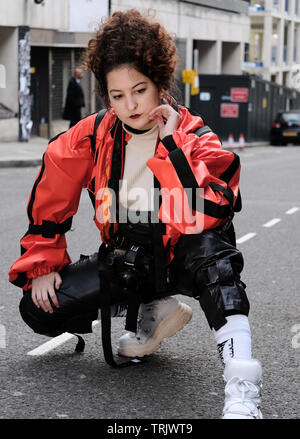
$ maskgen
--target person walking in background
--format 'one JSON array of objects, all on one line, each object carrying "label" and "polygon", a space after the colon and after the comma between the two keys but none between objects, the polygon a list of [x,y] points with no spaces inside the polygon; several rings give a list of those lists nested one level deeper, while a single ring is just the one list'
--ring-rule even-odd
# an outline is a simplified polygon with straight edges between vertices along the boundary
[{"label": "person walking in background", "polygon": [[77,67],[74,71],[74,75],[69,82],[68,86],[67,91],[66,101],[63,115],[63,119],[70,120],[70,128],[78,123],[81,119],[81,108],[85,106],[84,93],[82,87],[80,83],[83,76],[83,70]]}]

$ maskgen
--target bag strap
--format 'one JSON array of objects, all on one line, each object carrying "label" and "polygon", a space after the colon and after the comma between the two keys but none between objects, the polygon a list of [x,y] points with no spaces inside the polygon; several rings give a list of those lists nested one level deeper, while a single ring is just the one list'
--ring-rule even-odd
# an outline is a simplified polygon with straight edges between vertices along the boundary
[{"label": "bag strap", "polygon": [[111,323],[110,286],[110,282],[106,278],[105,274],[100,275],[101,295],[105,301],[105,305],[101,307],[101,326],[102,344],[104,356],[106,363],[111,366],[117,368],[122,368],[130,366],[135,365],[141,364],[144,360],[135,358],[129,359],[125,359],[118,362],[115,361],[112,349],[111,338]]},{"label": "bag strap", "polygon": [[[101,307],[101,328],[102,344],[104,356],[106,363],[113,367],[118,368],[122,368],[134,365],[138,365],[146,360],[134,358],[128,359],[129,358],[124,359],[119,362],[115,361],[112,349],[111,338],[111,285],[110,275],[107,270],[107,267],[105,262],[106,258],[106,248],[105,244],[101,244],[98,253],[99,271],[101,294],[101,301],[103,304]],[[126,321],[129,319],[127,317]],[[134,319],[137,320],[137,317]]]},{"label": "bag strap", "polygon": [[91,140],[91,148],[93,152],[93,154],[95,154],[96,146],[96,138],[97,130],[107,111],[107,109],[101,109],[98,113],[95,119],[95,121],[93,130],[93,134],[94,135],[90,136]]},{"label": "bag strap", "polygon": [[212,132],[211,128],[209,126],[205,125],[202,127],[201,127],[193,132],[195,133],[194,134],[198,136],[198,137],[202,137],[201,136],[210,132]]}]

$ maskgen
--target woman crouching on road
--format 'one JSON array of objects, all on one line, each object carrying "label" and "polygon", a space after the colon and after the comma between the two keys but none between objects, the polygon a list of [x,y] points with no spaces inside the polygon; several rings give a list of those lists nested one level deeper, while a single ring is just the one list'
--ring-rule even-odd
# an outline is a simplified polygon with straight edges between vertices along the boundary
[{"label": "woman crouching on road", "polygon": [[[107,108],[100,119],[93,113],[65,132],[50,141],[28,203],[29,229],[21,240],[22,255],[10,268],[10,281],[24,290],[19,310],[25,322],[37,333],[53,336],[66,332],[91,333],[91,322],[97,318],[104,290],[102,280],[106,282],[112,297],[112,315],[125,315],[116,298],[119,292],[128,288],[128,279],[137,283],[142,294],[136,330],[128,332],[119,339],[119,354],[129,357],[142,357],[150,354],[159,348],[163,339],[173,335],[187,324],[192,314],[191,308],[173,296],[184,293],[199,301],[214,335],[220,357],[224,365],[225,392],[224,419],[253,419],[262,417],[260,410],[261,364],[251,357],[251,334],[248,320],[249,304],[240,276],[243,266],[243,258],[236,246],[232,217],[237,207],[240,164],[236,155],[223,149],[217,136],[203,122],[201,117],[175,102],[169,92],[174,82],[177,54],[174,40],[164,27],[134,9],[126,12],[116,12],[101,25],[95,37],[89,42],[85,64],[95,74],[100,94]],[[65,235],[77,210],[83,186],[88,188],[95,208],[95,222],[100,231],[103,252],[119,259],[120,254],[134,257],[134,270],[124,272],[124,259],[112,275],[111,266],[104,257],[99,290],[92,293],[88,288],[88,276],[67,289],[63,276],[64,270],[73,265],[67,252]],[[143,249],[143,259],[135,250]]]}]

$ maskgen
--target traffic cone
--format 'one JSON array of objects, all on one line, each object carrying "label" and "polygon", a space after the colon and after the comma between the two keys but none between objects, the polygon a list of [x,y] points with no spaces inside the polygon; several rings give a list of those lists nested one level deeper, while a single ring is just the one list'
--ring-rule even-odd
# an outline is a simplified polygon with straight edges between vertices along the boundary
[{"label": "traffic cone", "polygon": [[242,150],[243,150],[245,146],[245,142],[244,135],[241,133],[239,137],[239,149]]},{"label": "traffic cone", "polygon": [[232,134],[229,134],[228,139],[228,149],[233,149],[234,143],[234,139]]}]

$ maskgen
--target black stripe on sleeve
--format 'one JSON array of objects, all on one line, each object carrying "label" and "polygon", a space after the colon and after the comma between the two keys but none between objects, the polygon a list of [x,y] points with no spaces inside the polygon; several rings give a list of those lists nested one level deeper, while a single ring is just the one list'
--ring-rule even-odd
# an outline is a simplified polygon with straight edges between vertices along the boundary
[{"label": "black stripe on sleeve", "polygon": [[[231,215],[232,209],[230,205],[219,205],[209,200],[204,199],[204,212],[201,212],[208,216],[220,219],[224,219],[229,217]],[[196,210],[199,211],[199,209]]]},{"label": "black stripe on sleeve", "polygon": [[234,156],[234,158],[232,162],[229,166],[218,178],[228,183],[234,175],[238,169],[240,164],[240,159],[238,155],[234,153],[232,153]]},{"label": "black stripe on sleeve", "polygon": [[30,200],[28,204],[27,212],[30,223],[33,224],[34,222],[34,220],[32,216],[32,211],[33,205],[35,198],[36,190],[38,185],[42,178],[45,168],[45,164],[44,160],[45,154],[44,152],[42,159],[42,164],[40,172],[34,184],[31,194]]},{"label": "black stripe on sleeve", "polygon": [[163,144],[170,153],[173,151],[178,149],[178,148],[174,140],[172,135],[168,135],[162,139],[162,142]]},{"label": "black stripe on sleeve", "polygon": [[185,188],[197,189],[199,186],[195,177],[185,156],[183,152],[180,148],[178,148],[169,154],[169,157],[183,186]]},{"label": "black stripe on sleeve", "polygon": [[[221,206],[209,200],[201,198],[197,195],[197,190],[199,187],[198,183],[182,150],[178,148],[169,154],[170,159],[181,183],[187,193],[189,203],[192,209],[212,217],[221,219],[226,218],[230,215],[231,211],[231,205],[225,205]],[[191,199],[190,194],[192,197]]]}]

